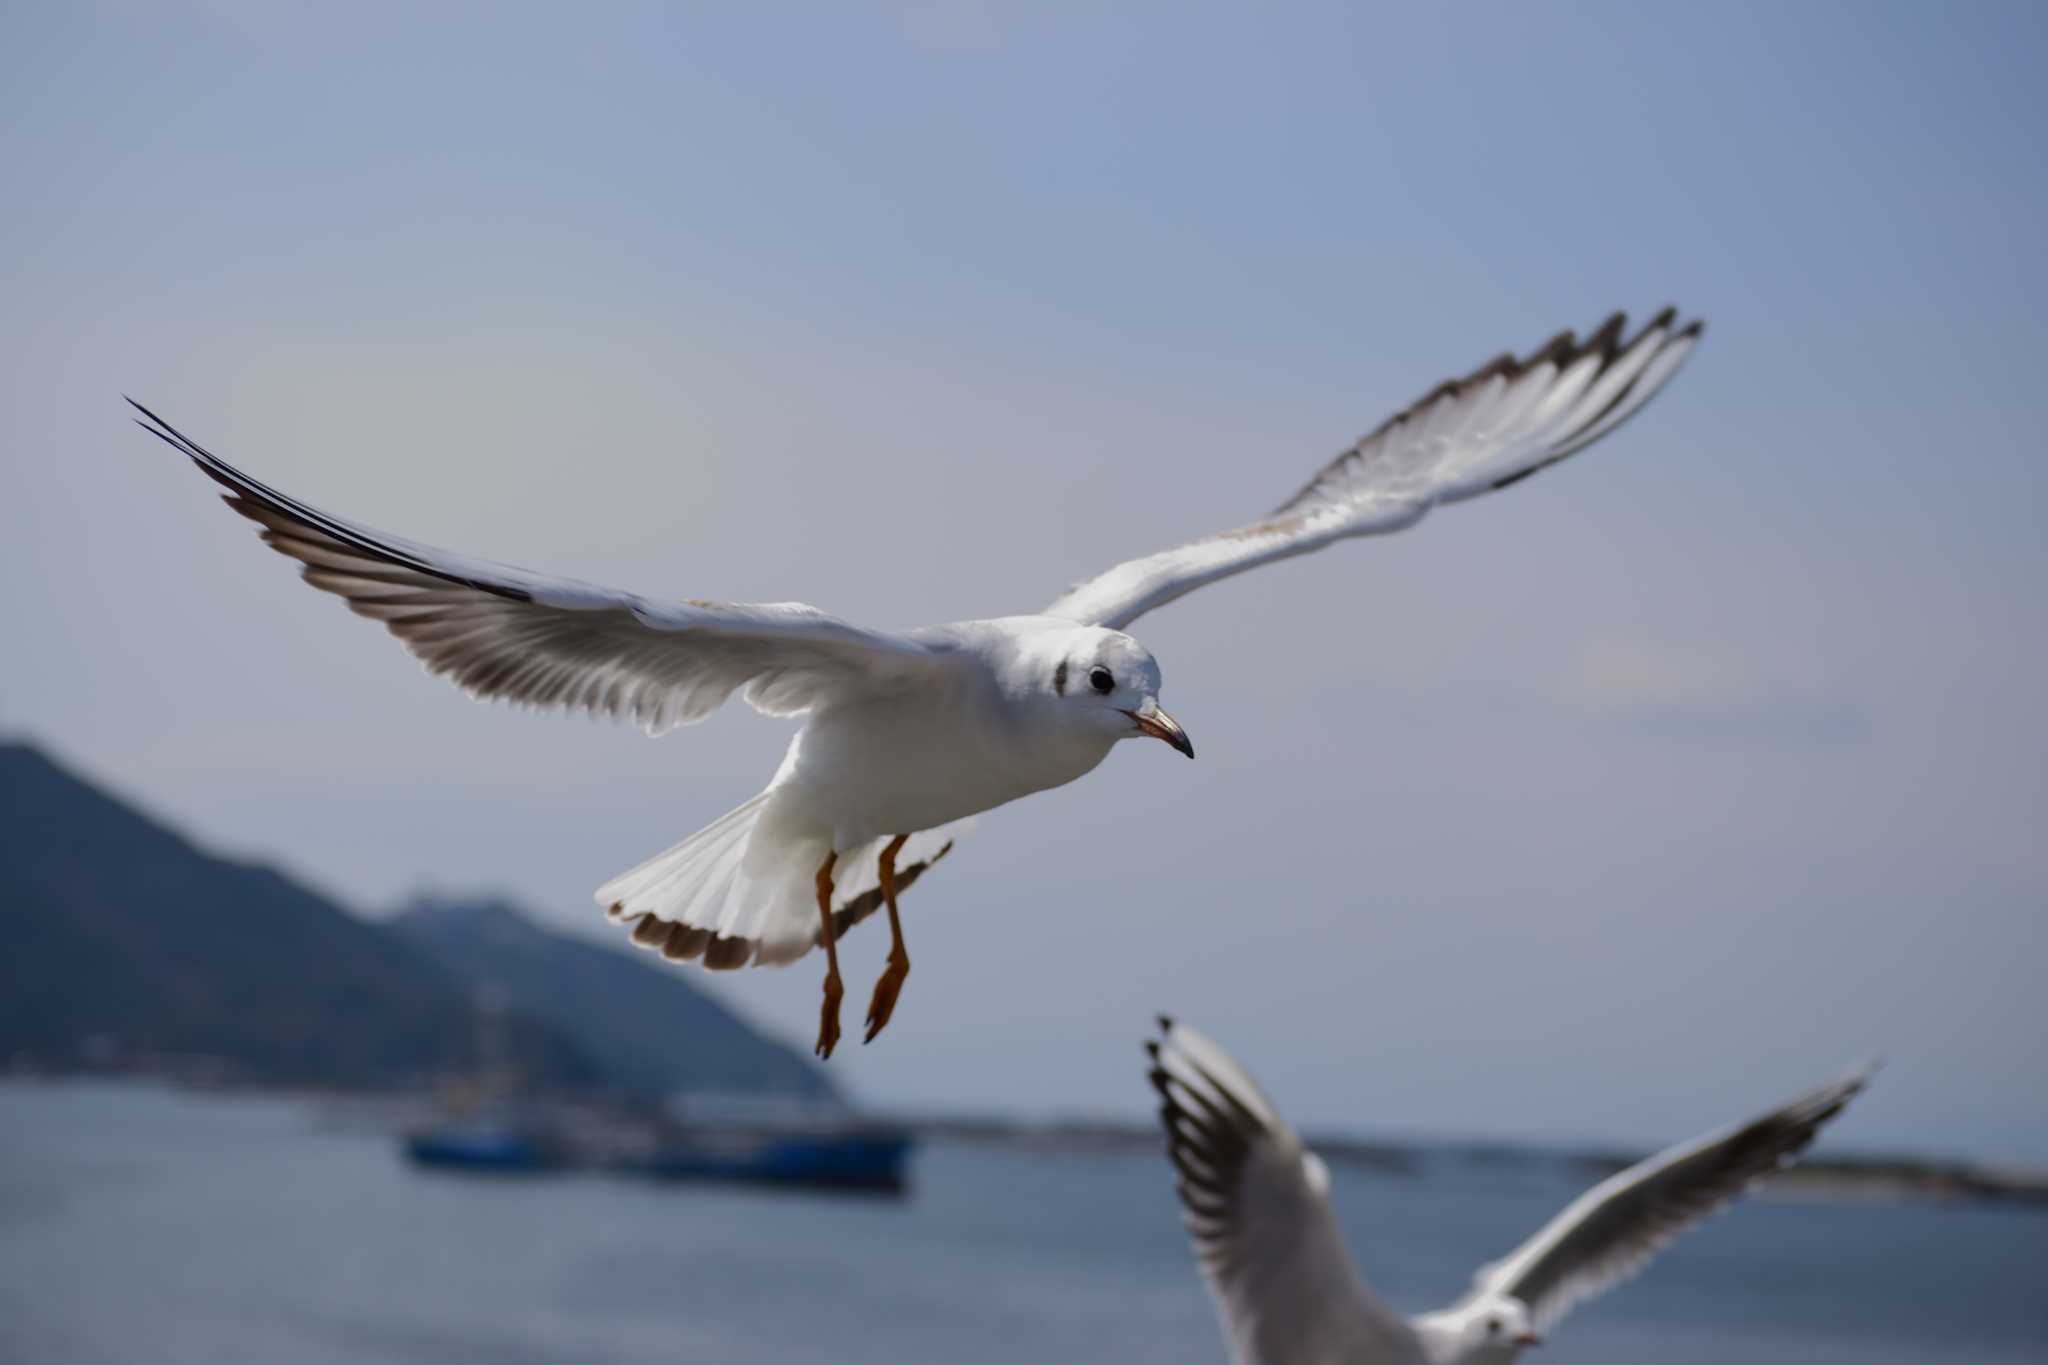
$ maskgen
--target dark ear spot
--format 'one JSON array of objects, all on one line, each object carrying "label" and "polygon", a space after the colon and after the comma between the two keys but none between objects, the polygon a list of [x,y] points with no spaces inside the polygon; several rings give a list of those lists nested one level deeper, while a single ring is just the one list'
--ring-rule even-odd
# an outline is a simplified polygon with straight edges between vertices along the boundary
[{"label": "dark ear spot", "polygon": [[1067,661],[1063,660],[1057,665],[1053,679],[1056,693],[1063,697],[1067,680],[1068,666]]}]

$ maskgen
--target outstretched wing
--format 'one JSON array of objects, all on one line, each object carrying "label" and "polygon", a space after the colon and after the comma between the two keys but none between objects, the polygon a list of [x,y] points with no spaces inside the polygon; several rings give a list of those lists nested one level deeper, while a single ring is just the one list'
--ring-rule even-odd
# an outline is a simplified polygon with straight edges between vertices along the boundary
[{"label": "outstretched wing", "polygon": [[803,604],[660,601],[433,549],[332,516],[278,492],[228,465],[137,403],[141,424],[229,490],[224,501],[262,527],[265,542],[302,563],[305,581],[345,599],[353,611],[384,623],[433,673],[445,675],[473,696],[628,717],[655,733],[702,719],[741,686],[748,704],[773,715],[797,714],[835,693],[884,688],[945,665],[946,649],[910,637],[862,629]]},{"label": "outstretched wing", "polygon": [[1307,1150],[1248,1075],[1213,1041],[1187,1027],[1162,1018],[1160,1039],[1146,1043],[1170,1158],[1179,1173],[1177,1188],[1199,1263],[1239,1365],[1265,1365],[1407,1358],[1413,1335],[1401,1319],[1372,1296],[1352,1265],[1327,1198],[1327,1171]]},{"label": "outstretched wing", "polygon": [[1323,468],[1301,491],[1262,520],[1117,566],[1074,587],[1045,610],[1046,614],[1118,629],[1195,588],[1268,562],[1308,553],[1340,539],[1396,531],[1416,522],[1432,507],[1508,486],[1582,449],[1628,421],[1671,378],[1703,332],[1702,321],[1679,324],[1675,310],[1666,309],[1624,342],[1625,315],[1617,313],[1582,342],[1568,330],[1525,358],[1503,355],[1462,378],[1445,382],[1379,426]]},{"label": "outstretched wing", "polygon": [[1806,1094],[1747,1123],[1714,1132],[1650,1158],[1615,1175],[1583,1195],[1509,1256],[1482,1269],[1475,1279],[1474,1294],[1509,1294],[1526,1304],[1539,1330],[1547,1330],[1574,1306],[1638,1272],[1678,1233],[1731,1202],[1795,1158],[1868,1082],[1868,1067]]}]

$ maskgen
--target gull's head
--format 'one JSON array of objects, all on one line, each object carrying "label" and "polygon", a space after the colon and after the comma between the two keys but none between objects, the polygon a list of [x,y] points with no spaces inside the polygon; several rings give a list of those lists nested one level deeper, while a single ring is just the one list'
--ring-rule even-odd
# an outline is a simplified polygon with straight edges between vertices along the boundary
[{"label": "gull's head", "polygon": [[1095,627],[1083,627],[1057,633],[1048,652],[1036,660],[1041,684],[1062,720],[1113,740],[1143,736],[1159,739],[1192,759],[1193,745],[1179,723],[1159,705],[1160,671],[1154,656],[1133,638],[1121,632]]},{"label": "gull's head", "polygon": [[1525,1348],[1543,1344],[1529,1309],[1522,1300],[1507,1294],[1489,1294],[1445,1311],[1429,1314],[1416,1320],[1430,1360],[1438,1365],[1500,1365],[1512,1361]]}]

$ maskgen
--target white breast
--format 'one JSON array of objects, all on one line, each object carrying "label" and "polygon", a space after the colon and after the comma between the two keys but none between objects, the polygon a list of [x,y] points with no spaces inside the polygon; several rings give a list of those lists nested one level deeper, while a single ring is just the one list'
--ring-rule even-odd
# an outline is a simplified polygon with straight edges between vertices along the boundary
[{"label": "white breast", "polygon": [[942,692],[865,700],[819,712],[793,742],[775,783],[776,803],[830,834],[835,849],[848,849],[877,838],[933,828],[1074,780],[1099,764],[1115,741],[1102,736],[1048,733],[1032,713],[1007,706],[993,688],[975,683]]}]

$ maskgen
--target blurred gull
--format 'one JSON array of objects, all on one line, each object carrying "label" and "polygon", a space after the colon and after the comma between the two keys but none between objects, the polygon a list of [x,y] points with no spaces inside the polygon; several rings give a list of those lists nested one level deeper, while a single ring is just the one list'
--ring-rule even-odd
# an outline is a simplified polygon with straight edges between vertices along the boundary
[{"label": "blurred gull", "polygon": [[1038,613],[900,631],[869,630],[799,603],[754,604],[644,597],[431,548],[316,510],[241,473],[141,406],[143,425],[228,489],[228,505],[260,525],[268,544],[303,563],[302,577],[390,629],[425,665],[477,697],[627,716],[654,733],[704,718],[735,691],[768,715],[808,715],[768,788],[723,818],[597,890],[597,901],[644,946],[714,968],[790,963],[821,944],[828,957],[817,1052],[828,1057],[839,1035],[838,936],[879,908],[887,908],[893,944],[867,1013],[867,1039],[887,1024],[909,967],[895,898],[950,849],[958,821],[1088,773],[1120,739],[1150,735],[1193,757],[1189,736],[1159,704],[1160,671],[1150,652],[1122,630],[1143,614],[1211,581],[1351,537],[1402,530],[1435,506],[1507,486],[1574,453],[1626,422],[1671,378],[1702,331],[1666,309],[1630,338],[1619,313],[1582,341],[1567,331],[1523,359],[1505,355],[1433,390],[1347,449],[1274,512],[1244,526],[1122,564],[1076,586]]},{"label": "blurred gull", "polygon": [[1585,1193],[1508,1256],[1479,1268],[1469,1293],[1448,1308],[1404,1319],[1371,1294],[1349,1259],[1328,1199],[1328,1170],[1300,1141],[1246,1072],[1218,1045],[1193,1029],[1162,1018],[1160,1040],[1146,1043],[1179,1194],[1201,1269],[1239,1365],[1507,1365],[1575,1306],[1639,1271],[1670,1239],[1792,1161],[1867,1083],[1868,1066],[1752,1120],[1668,1149],[1613,1176]]}]

